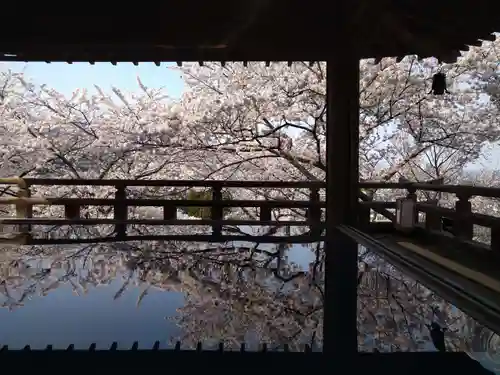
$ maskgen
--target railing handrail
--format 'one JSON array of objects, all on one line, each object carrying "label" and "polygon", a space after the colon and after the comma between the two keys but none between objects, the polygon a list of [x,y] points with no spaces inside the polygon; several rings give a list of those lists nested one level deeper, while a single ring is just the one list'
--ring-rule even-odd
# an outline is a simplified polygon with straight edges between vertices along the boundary
[{"label": "railing handrail", "polygon": [[[23,178],[24,182],[30,186],[35,185],[44,186],[77,186],[81,185],[100,186],[153,186],[176,187],[214,187],[237,188],[326,188],[326,183],[322,181],[263,181],[253,180],[249,181],[237,180],[144,180],[122,179],[69,179]],[[0,179],[0,184],[3,184],[2,179]]]},{"label": "railing handrail", "polygon": [[400,182],[388,182],[364,181],[359,184],[360,188],[369,189],[388,189],[417,190],[441,192],[467,196],[476,196],[500,198],[500,187],[490,187],[471,185],[458,185],[454,184],[444,185],[431,184],[427,183],[407,182],[402,183]]},{"label": "railing handrail", "polygon": [[417,202],[416,208],[419,212],[436,214],[453,219],[465,219],[469,221],[473,224],[489,228],[500,227],[500,218],[495,216],[477,213],[474,212],[460,213],[453,209],[448,208],[421,202]]},{"label": "railing handrail", "polygon": [[6,178],[0,178],[0,185],[17,185],[18,187],[23,189],[27,187],[25,179],[24,179],[21,177],[10,177]]},{"label": "railing handrail", "polygon": [[[22,188],[35,185],[42,186],[130,186],[145,187],[150,186],[173,187],[207,187],[240,188],[302,188],[306,189],[315,188],[321,189],[326,187],[326,181],[264,181],[252,180],[248,181],[238,180],[144,180],[122,179],[68,179],[46,178],[30,178],[11,177],[7,178],[0,178],[0,185],[17,185]],[[442,185],[426,183],[410,182],[391,182],[369,181],[361,181],[358,186],[362,189],[388,189],[417,190],[441,192],[467,196],[478,196],[500,198],[500,187],[490,187],[471,185],[458,185],[454,184]]]},{"label": "railing handrail", "polygon": [[310,200],[264,200],[260,199],[250,200],[200,200],[178,199],[135,198],[118,199],[116,198],[82,198],[32,197],[9,197],[7,198],[0,198],[0,204],[12,204],[23,203],[31,205],[59,205],[74,204],[84,206],[112,206],[116,204],[124,204],[128,206],[153,206],[174,205],[182,207],[261,207],[263,206],[277,208],[294,208],[323,207],[326,205],[324,201],[315,202]]}]

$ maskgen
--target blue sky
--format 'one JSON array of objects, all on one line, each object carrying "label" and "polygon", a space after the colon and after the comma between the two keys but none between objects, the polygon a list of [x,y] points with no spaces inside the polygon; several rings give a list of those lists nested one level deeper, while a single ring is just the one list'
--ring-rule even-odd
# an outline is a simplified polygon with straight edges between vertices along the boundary
[{"label": "blue sky", "polygon": [[172,69],[176,64],[163,63],[159,67],[152,63],[142,63],[135,67],[132,63],[118,63],[115,67],[110,63],[97,63],[93,65],[86,63],[50,63],[52,64],[33,62],[27,63],[14,62],[10,63],[1,63],[2,70],[9,69],[18,72],[22,72],[39,84],[45,84],[64,94],[69,95],[77,88],[86,88],[93,91],[95,83],[107,92],[113,86],[125,90],[138,90],[137,79],[138,75],[145,85],[152,88],[165,88],[168,94],[173,97],[178,97],[183,93],[184,85],[179,72]]}]

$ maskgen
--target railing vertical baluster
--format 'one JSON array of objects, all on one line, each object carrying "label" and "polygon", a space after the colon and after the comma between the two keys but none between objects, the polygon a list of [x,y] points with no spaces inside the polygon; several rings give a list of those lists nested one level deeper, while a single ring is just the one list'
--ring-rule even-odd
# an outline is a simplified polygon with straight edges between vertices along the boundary
[{"label": "railing vertical baluster", "polygon": [[272,219],[272,209],[270,206],[266,205],[265,206],[266,201],[264,201],[262,206],[259,207],[259,220],[263,222],[266,221],[271,221]]},{"label": "railing vertical baluster", "polygon": [[[32,204],[25,201],[21,201],[16,204],[16,217],[21,219],[32,218]],[[30,189],[29,185],[26,184],[23,179],[19,179],[18,186],[17,197],[22,199],[23,198],[30,198],[31,196]],[[20,233],[27,234],[31,232],[31,224],[22,224],[18,226],[18,230]]]},{"label": "railing vertical baluster", "polygon": [[[28,203],[26,207],[26,213],[25,211],[26,217],[27,218],[32,218],[33,216],[33,205],[29,203]],[[26,184],[25,187],[26,193],[26,197],[29,198],[31,197],[31,188],[29,184]],[[26,227],[27,232],[31,232],[31,224],[27,224]]]},{"label": "railing vertical baluster", "polygon": [[366,229],[370,226],[371,222],[371,208],[366,206],[362,204],[359,204],[358,209],[358,224],[361,230],[362,229]]},{"label": "railing vertical baluster", "polygon": [[457,193],[456,195],[458,199],[455,205],[455,209],[459,217],[453,220],[453,229],[454,235],[463,239],[470,240],[473,238],[473,224],[470,219],[462,216],[463,215],[471,215],[471,210],[470,195],[466,193]]},{"label": "railing vertical baluster", "polygon": [[[127,205],[123,202],[116,202],[114,206],[114,219],[121,221],[126,221],[128,214],[128,209]],[[115,186],[115,199],[118,200],[122,200],[122,201],[126,199],[126,184],[119,184]],[[115,225],[115,233],[118,238],[125,238],[127,233],[126,232],[126,224],[120,223]]]},{"label": "railing vertical baluster", "polygon": [[311,187],[310,190],[310,194],[309,198],[311,205],[307,210],[307,218],[310,223],[310,234],[315,237],[320,236],[322,231],[321,224],[321,208],[319,205],[320,201],[319,188],[317,187]]},{"label": "railing vertical baluster", "polygon": [[[412,187],[411,185],[406,187],[407,191],[407,195],[406,198],[409,199],[413,200],[415,206],[418,200],[416,192],[417,189],[413,186]],[[415,209],[414,213],[414,217],[413,221],[414,223],[418,223],[419,219],[418,212],[419,211]]]},{"label": "railing vertical baluster", "polygon": [[491,229],[491,238],[490,247],[493,253],[492,255],[497,258],[500,257],[500,226],[493,226]]},{"label": "railing vertical baluster", "polygon": [[64,215],[66,219],[79,219],[81,216],[81,206],[79,205],[71,204],[67,204],[65,205],[64,206]]},{"label": "railing vertical baluster", "polygon": [[[213,220],[219,221],[223,220],[223,208],[220,204],[222,201],[222,186],[217,184],[212,186],[212,197],[211,218]],[[220,236],[222,233],[222,225],[218,224],[212,224],[212,234],[215,236]]]},{"label": "railing vertical baluster", "polygon": [[177,207],[174,205],[164,205],[163,208],[163,220],[176,220],[177,218]]},{"label": "railing vertical baluster", "polygon": [[80,214],[80,205],[68,204],[64,206],[65,216],[65,218],[70,219],[79,219],[81,215]]},{"label": "railing vertical baluster", "polygon": [[[425,212],[425,229],[429,231],[440,231],[442,226],[441,220],[442,218],[440,214],[435,212],[427,212],[429,211]],[[437,207],[438,205],[438,200],[429,200],[425,203],[430,204],[431,204]]]}]

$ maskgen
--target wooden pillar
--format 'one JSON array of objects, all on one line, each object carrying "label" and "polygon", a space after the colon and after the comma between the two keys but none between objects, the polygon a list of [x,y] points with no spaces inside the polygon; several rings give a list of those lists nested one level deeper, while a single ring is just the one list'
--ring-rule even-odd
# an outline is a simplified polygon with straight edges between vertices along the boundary
[{"label": "wooden pillar", "polygon": [[176,220],[177,218],[177,207],[174,205],[163,205],[163,220]]},{"label": "wooden pillar", "polygon": [[462,215],[454,219],[453,224],[453,234],[456,236],[466,240],[472,240],[473,236],[473,224],[470,219],[470,215],[472,211],[472,208],[470,200],[470,195],[466,194],[456,194],[458,200],[455,204],[455,209],[458,215]]},{"label": "wooden pillar", "polygon": [[[124,202],[116,202],[114,206],[114,219],[116,220],[123,221],[127,220],[128,212],[128,208]],[[115,187],[115,199],[122,201],[126,199],[127,195],[126,190],[126,186],[122,184],[117,184]],[[123,223],[115,224],[115,234],[117,238],[121,239],[125,239],[127,235],[127,225]]]},{"label": "wooden pillar", "polygon": [[318,187],[314,187],[310,189],[309,201],[312,203],[317,205],[307,208],[307,219],[310,224],[309,229],[310,227],[310,235],[314,237],[320,237],[322,233],[323,229],[321,225],[321,207],[319,206],[320,202],[320,196]]},{"label": "wooden pillar", "polygon": [[79,219],[81,215],[80,210],[81,207],[79,205],[67,204],[69,205],[64,205],[65,218],[68,219]]},{"label": "wooden pillar", "polygon": [[[425,214],[425,229],[428,231],[441,231],[442,229],[442,219],[441,214],[427,211]],[[424,203],[430,204],[436,207],[438,207],[438,200],[428,200]]]},{"label": "wooden pillar", "polygon": [[[213,205],[211,208],[211,220],[220,222],[223,218],[223,207],[219,205]],[[223,199],[222,194],[222,186],[218,185],[213,185],[212,190],[212,203],[216,204],[222,202]],[[214,224],[212,227],[212,236],[221,236],[222,232],[222,225],[218,224]]]},{"label": "wooden pillar", "polygon": [[[16,217],[20,219],[25,219],[32,218],[33,208],[31,204],[23,201],[16,203]],[[30,186],[28,185],[18,185],[17,198],[31,198]],[[17,230],[21,233],[30,233],[32,228],[31,229],[31,224],[20,224]]]},{"label": "wooden pillar", "polygon": [[[358,249],[357,243],[337,230],[336,226],[343,224],[357,226],[357,218],[359,179],[359,59],[350,48],[350,44],[346,42],[344,48],[338,47],[339,53],[332,56],[327,63],[327,125],[326,148],[327,178],[326,211],[327,227],[325,249],[326,253],[324,329],[324,352],[333,354],[337,358],[351,358],[357,353],[357,281],[358,267],[357,263]],[[335,30],[339,40],[350,33]]]}]

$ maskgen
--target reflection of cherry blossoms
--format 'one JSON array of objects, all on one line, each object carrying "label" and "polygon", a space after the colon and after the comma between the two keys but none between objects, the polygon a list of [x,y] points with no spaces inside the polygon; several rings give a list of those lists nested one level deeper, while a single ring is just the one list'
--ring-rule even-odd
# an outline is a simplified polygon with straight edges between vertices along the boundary
[{"label": "reflection of cherry blossoms", "polygon": [[245,342],[252,346],[264,342],[276,347],[287,343],[292,350],[300,350],[300,346],[306,343],[312,346],[316,344],[321,345],[322,337],[323,303],[321,288],[314,286],[315,282],[321,283],[319,273],[313,281],[309,274],[302,272],[292,263],[282,264],[279,268],[269,269],[257,265],[247,266],[228,262],[215,268],[199,267],[191,272],[191,277],[198,281],[198,288],[188,292],[186,305],[180,309],[180,315],[175,320],[182,326],[184,334],[181,340],[192,346],[198,341],[207,342],[208,346],[223,341],[230,347],[236,347]]},{"label": "reflection of cherry blossoms", "polygon": [[[30,246],[4,248],[0,259],[0,306],[12,309],[28,307],[30,299],[44,296],[64,284],[69,284],[76,295],[91,293],[93,288],[120,280],[120,285],[113,298],[117,299],[134,287],[139,287],[138,308],[152,290],[183,292],[185,296],[185,303],[176,316],[168,317],[180,326],[182,335],[171,339],[181,339],[184,346],[189,347],[200,341],[207,347],[223,342],[230,348],[245,342],[249,347],[266,341],[271,347],[282,347],[285,343],[293,350],[302,349],[306,343],[314,348],[322,348],[324,253],[321,243],[299,249],[311,255],[308,268],[295,264],[288,245],[240,244],[217,244],[151,241],[140,242],[99,244],[72,246]],[[447,329],[445,336],[447,350],[462,350],[475,353],[488,352],[489,357],[494,357],[499,338],[416,282],[406,277],[373,254],[363,251],[360,255],[358,303],[359,309],[358,326],[360,350],[403,351],[433,350],[427,326],[434,322]]]},{"label": "reflection of cherry blossoms", "polygon": [[454,330],[461,322],[462,313],[420,284],[402,275],[378,257],[368,256],[362,266],[358,295],[360,313],[358,318],[359,326],[364,328],[359,333],[359,341],[362,348],[369,349],[376,347],[388,351],[412,350],[410,351],[427,350],[433,347],[429,340],[428,324],[436,323],[451,330],[447,335],[448,343],[448,350],[455,350],[460,349],[460,341],[458,336],[454,334]]}]

